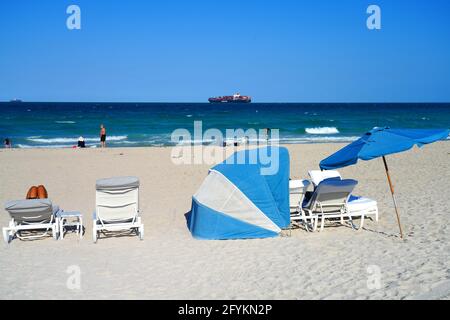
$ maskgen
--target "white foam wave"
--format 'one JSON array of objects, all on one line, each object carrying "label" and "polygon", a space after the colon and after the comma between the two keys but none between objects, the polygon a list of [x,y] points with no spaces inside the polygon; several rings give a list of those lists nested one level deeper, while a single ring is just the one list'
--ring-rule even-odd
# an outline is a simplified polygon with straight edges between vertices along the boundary
[{"label": "white foam wave", "polygon": [[[301,137],[282,137],[278,139],[269,139],[270,143],[289,144],[297,144],[320,143],[342,143],[355,141],[360,137],[356,136],[318,136],[312,137],[305,136]],[[183,145],[189,145],[210,144],[219,143],[220,145],[224,142],[229,145],[233,144],[235,142],[242,144],[255,144],[266,143],[268,139],[264,138],[240,138],[228,139],[226,138],[222,141],[206,139],[204,140],[185,140],[180,143]]]},{"label": "white foam wave", "polygon": [[[31,141],[37,143],[64,143],[75,142],[79,139],[77,138],[27,138],[28,141]],[[86,138],[85,140],[87,140]]]},{"label": "white foam wave", "polygon": [[71,144],[61,144],[43,145],[33,145],[19,144],[14,145],[19,148],[27,149],[34,148],[53,148],[51,149],[58,148],[71,148],[74,146]]},{"label": "white foam wave", "polygon": [[[270,142],[282,144],[298,144],[321,143],[348,143],[360,138],[357,136],[344,136],[322,135],[314,135],[310,136],[306,135],[297,137],[293,136],[281,137],[278,139],[270,139]],[[33,138],[29,137],[28,140],[32,141],[32,144],[16,144],[15,147],[22,148],[70,148],[77,144],[77,138],[53,138],[49,139]],[[169,139],[163,139],[129,140],[128,141],[126,136],[111,136],[115,140],[110,144],[113,146],[129,146],[129,147],[150,145],[151,146],[169,146],[175,144]],[[177,144],[186,145],[222,145],[223,140],[209,139],[185,139],[187,140],[182,140]],[[230,146],[234,141],[242,145],[247,143],[251,145],[261,143],[266,143],[267,141],[265,137],[256,137],[246,139],[242,137],[231,139],[224,138],[225,142]],[[84,139],[88,143],[86,147],[97,147],[98,138],[89,137]],[[89,144],[89,141],[93,141],[97,143]],[[450,140],[449,136],[446,141]]]},{"label": "white foam wave", "polygon": [[181,145],[192,145],[207,144],[217,142],[217,140],[213,139],[196,139],[190,140],[192,139],[189,139],[185,140],[181,140],[178,142],[176,142],[176,144]]},{"label": "white foam wave", "polygon": [[[124,140],[128,138],[128,136],[124,135],[126,136],[107,136],[107,141],[119,141]],[[97,141],[100,139],[98,138],[92,138],[93,140],[91,141]]]},{"label": "white foam wave", "polygon": [[351,142],[356,140],[360,137],[356,136],[345,136],[339,137],[327,136],[323,136],[321,137],[309,137],[287,138],[280,138],[279,143],[284,144],[297,144],[297,143],[301,144],[308,143],[324,143],[328,142],[332,143],[347,142]]},{"label": "white foam wave", "polygon": [[[75,143],[78,141],[78,137],[69,137],[47,138],[42,138],[28,137],[27,140],[30,141],[37,143],[56,143],[54,144],[61,143]],[[128,138],[128,136],[107,136],[107,141],[119,141],[124,140]],[[87,142],[97,142],[99,141],[99,137],[89,137],[83,139]]]},{"label": "white foam wave", "polygon": [[339,132],[337,128],[335,127],[316,127],[312,128],[305,128],[305,132],[309,134],[338,134]]},{"label": "white foam wave", "polygon": [[77,122],[73,121],[55,121],[55,123],[62,124],[74,124]]}]

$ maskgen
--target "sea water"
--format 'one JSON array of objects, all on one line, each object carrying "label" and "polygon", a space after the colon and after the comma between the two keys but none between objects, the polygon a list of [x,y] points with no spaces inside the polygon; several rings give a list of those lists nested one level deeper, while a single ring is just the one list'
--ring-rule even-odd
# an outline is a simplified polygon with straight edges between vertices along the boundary
[{"label": "sea water", "polygon": [[441,104],[425,103],[420,104],[342,103],[337,104],[325,103],[262,103],[240,104],[174,103],[0,103],[0,139],[11,138],[14,147],[23,148],[54,148],[71,147],[76,145],[79,136],[84,136],[88,148],[99,146],[100,124],[104,124],[107,130],[107,146],[112,147],[155,146],[169,146],[174,144],[171,140],[171,134],[176,129],[194,130],[194,121],[202,121],[203,130],[215,127],[225,133],[225,129],[262,129],[266,128],[279,129],[280,143],[302,143],[349,142],[376,126],[382,126],[408,128],[450,128],[450,104]]}]

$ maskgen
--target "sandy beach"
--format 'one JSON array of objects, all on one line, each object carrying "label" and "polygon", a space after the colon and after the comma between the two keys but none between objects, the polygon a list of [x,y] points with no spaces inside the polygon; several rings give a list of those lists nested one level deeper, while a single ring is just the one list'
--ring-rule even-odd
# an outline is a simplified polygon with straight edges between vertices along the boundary
[{"label": "sandy beach", "polygon": [[[59,149],[17,149],[0,151],[0,202],[24,198],[30,185],[45,184],[51,200],[66,211],[75,210],[83,213],[86,230],[85,238],[79,242],[75,234],[68,234],[62,242],[49,238],[33,241],[14,240],[10,245],[0,244],[0,299],[295,299],[410,299],[421,298],[450,299],[450,142],[440,142],[388,157],[406,239],[400,240],[391,197],[382,162],[378,159],[339,170],[344,177],[357,179],[359,183],[354,193],[378,200],[380,222],[366,221],[364,230],[356,231],[344,226],[326,228],[323,232],[309,233],[302,229],[291,230],[280,237],[267,239],[222,241],[202,241],[193,239],[186,225],[184,214],[190,210],[191,198],[207,174],[210,165],[175,165],[171,160],[171,148]],[[134,175],[140,177],[140,205],[146,231],[143,242],[136,237],[101,238],[96,245],[92,241],[92,214],[95,204],[95,179],[120,175]],[[308,170],[317,169],[320,160],[343,146],[337,143],[289,145],[291,164],[291,178],[306,179]],[[67,283],[71,266],[79,267],[81,272],[81,289],[69,289]],[[379,271],[381,287],[376,289],[367,284],[374,269]],[[10,216],[1,208],[0,227],[6,226]]]}]

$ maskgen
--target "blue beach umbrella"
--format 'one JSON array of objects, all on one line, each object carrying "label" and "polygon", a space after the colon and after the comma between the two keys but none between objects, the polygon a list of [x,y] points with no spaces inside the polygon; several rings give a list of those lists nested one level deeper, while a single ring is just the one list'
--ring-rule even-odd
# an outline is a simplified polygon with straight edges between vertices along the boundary
[{"label": "blue beach umbrella", "polygon": [[385,156],[391,154],[408,150],[415,145],[420,147],[426,144],[445,139],[449,136],[450,130],[446,129],[395,129],[387,127],[382,128],[376,127],[365,134],[360,138],[341,149],[335,153],[324,159],[320,163],[320,169],[325,170],[335,169],[355,164],[357,163],[358,159],[365,160],[371,160],[380,157],[382,157],[393,200],[400,232],[400,235],[403,239],[403,234],[394,193],[394,188],[389,173],[389,171]]}]

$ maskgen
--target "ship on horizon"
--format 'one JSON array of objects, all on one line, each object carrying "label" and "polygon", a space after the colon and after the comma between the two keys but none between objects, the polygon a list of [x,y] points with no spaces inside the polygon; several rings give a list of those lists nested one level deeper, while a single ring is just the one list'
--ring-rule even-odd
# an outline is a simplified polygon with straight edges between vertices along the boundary
[{"label": "ship on horizon", "polygon": [[211,103],[250,103],[251,101],[251,97],[249,96],[243,96],[239,94],[241,93],[235,93],[234,95],[230,96],[226,96],[212,97],[207,100]]},{"label": "ship on horizon", "polygon": [[19,103],[24,102],[20,99],[18,99],[16,98],[9,101],[11,103]]}]

